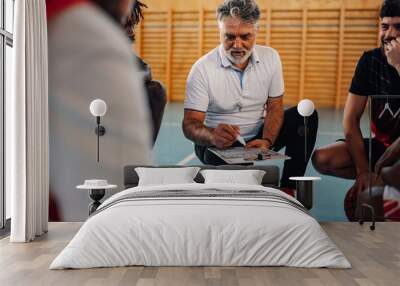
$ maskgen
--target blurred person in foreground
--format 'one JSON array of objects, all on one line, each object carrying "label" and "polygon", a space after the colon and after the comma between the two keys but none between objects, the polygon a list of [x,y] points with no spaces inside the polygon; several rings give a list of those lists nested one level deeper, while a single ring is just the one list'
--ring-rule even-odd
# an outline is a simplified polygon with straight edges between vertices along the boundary
[{"label": "blurred person in foreground", "polygon": [[[150,119],[143,86],[136,66],[132,58],[130,45],[121,26],[130,14],[134,3],[132,0],[47,0],[49,63],[49,81],[50,191],[54,191],[63,202],[59,207],[64,208],[64,201],[71,199],[69,194],[76,184],[88,178],[105,178],[118,185],[122,186],[122,167],[127,164],[148,164],[150,160],[151,138]],[[96,162],[96,137],[94,132],[95,120],[89,111],[90,102],[98,97],[107,103],[107,112],[102,122],[106,129],[106,135],[101,137],[100,162]],[[68,207],[76,205],[77,211],[81,211],[80,202],[76,198],[79,194],[75,194],[74,203]],[[74,215],[72,210],[64,209],[70,212]]]},{"label": "blurred person in foreground", "polygon": [[[381,175],[381,168],[390,161],[394,162],[400,159],[398,149],[399,142],[395,143],[400,135],[400,0],[385,0],[380,11],[380,25],[379,34],[381,41],[380,47],[364,52],[358,63],[353,77],[344,111],[343,123],[345,139],[323,147],[315,151],[312,158],[313,165],[320,173],[348,179],[355,179],[354,185],[348,192],[345,199],[345,211],[349,220],[356,220],[355,211],[358,195],[369,187],[370,181],[369,164],[371,164],[374,172],[371,176],[373,186],[382,184]],[[368,97],[372,97],[371,131],[375,134],[369,151],[369,139],[363,137],[360,126],[361,118],[366,108]],[[371,162],[368,155],[371,150]]]},{"label": "blurred person in foreground", "polygon": [[[133,53],[134,60],[137,64],[139,71],[143,77],[144,85],[151,114],[153,131],[153,144],[155,144],[161,125],[162,120],[167,100],[166,91],[162,83],[156,80],[153,80],[152,76],[151,67],[142,59],[135,54],[137,53]],[[136,1],[132,10],[131,14],[128,18],[124,26],[127,34],[132,43],[135,43],[135,28],[139,23],[143,18],[144,20],[142,9],[148,7],[139,1]]]}]

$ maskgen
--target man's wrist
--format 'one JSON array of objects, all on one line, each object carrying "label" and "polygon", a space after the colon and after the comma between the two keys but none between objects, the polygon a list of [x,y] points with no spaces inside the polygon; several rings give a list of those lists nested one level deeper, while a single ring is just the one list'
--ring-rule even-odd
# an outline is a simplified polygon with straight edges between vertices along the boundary
[{"label": "man's wrist", "polygon": [[214,130],[216,129],[209,129],[210,135],[208,139],[210,146],[216,146],[216,140]]},{"label": "man's wrist", "polygon": [[270,147],[273,146],[273,141],[270,139],[266,137],[265,137],[261,139],[268,142]]},{"label": "man's wrist", "polygon": [[367,168],[361,168],[356,170],[356,175],[359,176],[366,173],[369,173],[369,169]]}]

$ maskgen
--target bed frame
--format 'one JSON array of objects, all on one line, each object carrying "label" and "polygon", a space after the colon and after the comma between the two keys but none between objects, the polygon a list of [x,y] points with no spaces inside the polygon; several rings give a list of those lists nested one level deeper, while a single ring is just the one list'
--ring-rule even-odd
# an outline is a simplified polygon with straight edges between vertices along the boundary
[{"label": "bed frame", "polygon": [[[268,187],[275,187],[275,188],[279,186],[279,167],[271,165],[255,166],[246,166],[230,165],[218,166],[202,165],[194,166],[203,169],[201,170],[208,169],[237,170],[261,170],[266,171],[262,181],[262,185]],[[135,187],[138,185],[139,178],[135,170],[136,167],[146,167],[153,168],[157,167],[170,168],[176,168],[189,167],[187,166],[178,166],[174,165],[160,166],[153,166],[133,165],[129,165],[124,167],[124,189]],[[200,173],[193,179],[198,183],[204,183],[204,179]]]}]

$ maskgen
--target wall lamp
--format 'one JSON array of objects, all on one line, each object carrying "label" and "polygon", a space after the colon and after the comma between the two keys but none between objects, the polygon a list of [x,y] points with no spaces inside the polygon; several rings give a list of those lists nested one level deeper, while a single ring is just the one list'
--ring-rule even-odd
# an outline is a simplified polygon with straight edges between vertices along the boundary
[{"label": "wall lamp", "polygon": [[105,135],[106,130],[104,126],[100,125],[101,121],[100,117],[102,117],[106,114],[107,110],[107,105],[104,100],[99,99],[95,99],[90,103],[90,107],[89,108],[92,115],[96,117],[96,123],[97,125],[95,129],[95,133],[97,136],[97,162],[99,162],[99,148],[100,150],[99,141],[99,137]]},{"label": "wall lamp", "polygon": [[304,117],[304,127],[305,147],[305,161],[307,161],[307,156],[308,152],[307,147],[308,127],[308,117],[312,115],[315,109],[314,103],[310,100],[308,99],[304,99],[299,102],[297,108],[299,114]]}]

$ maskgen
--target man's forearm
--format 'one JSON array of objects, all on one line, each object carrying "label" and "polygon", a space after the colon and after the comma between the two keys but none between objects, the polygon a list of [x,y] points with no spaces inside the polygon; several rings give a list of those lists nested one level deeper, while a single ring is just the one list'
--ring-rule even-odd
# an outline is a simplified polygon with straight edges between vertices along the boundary
[{"label": "man's forearm", "polygon": [[267,139],[272,146],[278,136],[283,123],[284,116],[284,112],[282,108],[278,107],[272,107],[274,108],[267,109],[267,114],[264,123],[263,135],[263,139]]},{"label": "man's forearm", "polygon": [[213,129],[206,127],[203,123],[198,121],[199,120],[185,120],[183,123],[183,131],[186,138],[194,142],[199,145],[206,146],[211,146],[215,145],[214,140],[214,136],[212,132]]},{"label": "man's forearm", "polygon": [[400,176],[398,175],[400,172],[400,160],[393,166],[384,168],[382,171],[382,177],[385,183],[386,183],[394,187],[399,190],[400,190]]},{"label": "man's forearm", "polygon": [[393,153],[394,151],[393,157],[394,155],[395,159],[399,160],[400,158],[400,136],[398,139],[397,137],[397,141],[396,139],[392,144],[394,150]]},{"label": "man's forearm", "polygon": [[362,135],[361,131],[357,122],[353,122],[350,126],[349,131],[345,131],[345,135],[347,147],[350,154],[352,158],[356,173],[356,175],[369,171],[369,167],[368,162],[365,155],[365,149]]}]

